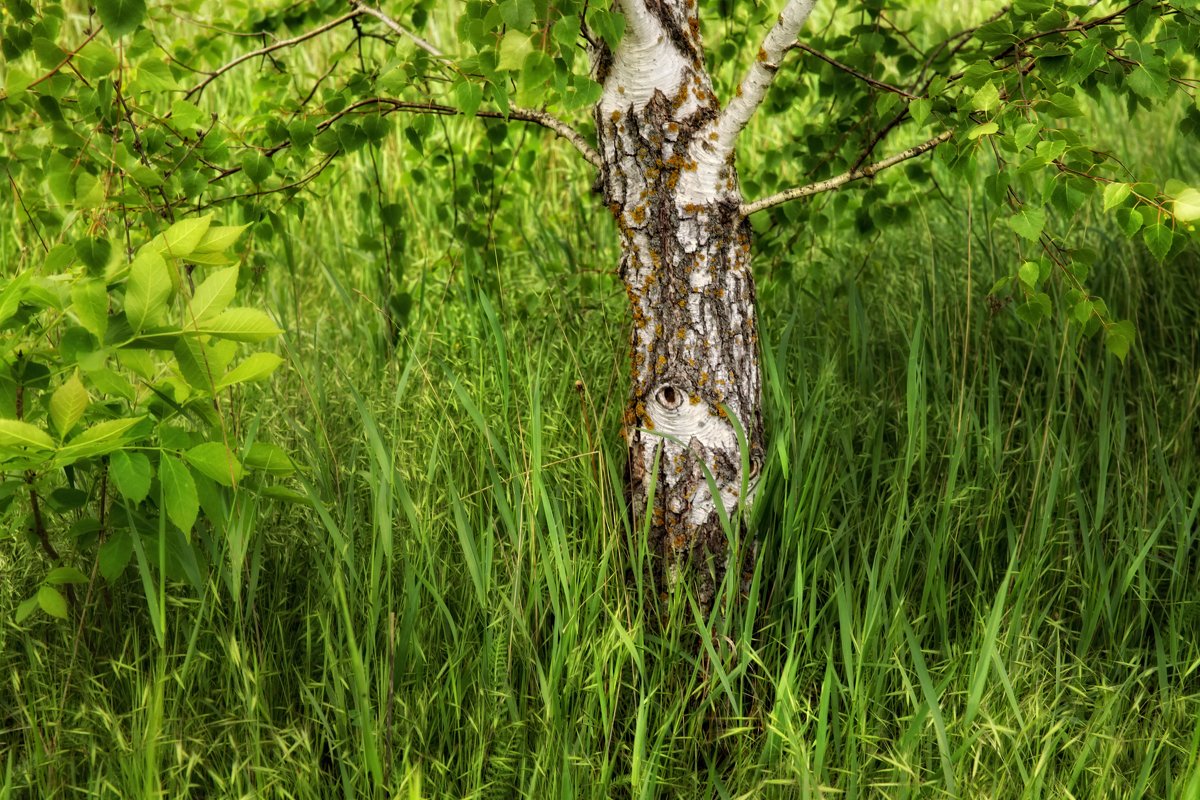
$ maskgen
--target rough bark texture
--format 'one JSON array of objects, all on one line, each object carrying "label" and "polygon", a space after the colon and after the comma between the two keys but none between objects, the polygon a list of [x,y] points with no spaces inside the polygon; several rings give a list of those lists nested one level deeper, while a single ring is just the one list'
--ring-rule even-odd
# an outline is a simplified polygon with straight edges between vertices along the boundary
[{"label": "rough bark texture", "polygon": [[[604,93],[597,110],[603,194],[622,231],[621,273],[633,309],[631,338],[632,388],[624,425],[629,448],[630,497],[635,527],[650,515],[650,547],[655,556],[659,591],[665,594],[676,587],[683,566],[691,564],[692,586],[703,608],[709,608],[729,566],[744,570],[751,560],[730,561],[730,540],[719,518],[718,501],[737,529],[737,505],[749,503],[764,459],[754,286],[750,268],[751,231],[740,211],[742,200],[731,149],[718,146],[720,107],[705,69],[694,5],[678,0],[634,0],[623,5],[628,25],[621,46],[604,63]],[[735,422],[744,434],[745,463]]]}]

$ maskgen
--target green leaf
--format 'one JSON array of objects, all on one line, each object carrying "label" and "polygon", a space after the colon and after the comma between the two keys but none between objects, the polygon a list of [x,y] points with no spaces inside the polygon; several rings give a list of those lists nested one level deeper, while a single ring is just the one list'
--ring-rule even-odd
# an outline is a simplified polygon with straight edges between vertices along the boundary
[{"label": "green leaf", "polygon": [[1136,331],[1131,321],[1123,319],[1106,328],[1105,345],[1107,351],[1117,357],[1123,363],[1135,338]]},{"label": "green leaf", "polygon": [[164,453],[159,463],[160,481],[168,518],[186,534],[190,532],[196,520],[199,510],[198,497],[195,482],[188,468],[175,457]]},{"label": "green leaf", "polygon": [[198,324],[195,329],[186,332],[207,334],[236,341],[251,342],[260,342],[278,335],[282,332],[266,313],[254,308],[236,307],[225,311],[216,317]]},{"label": "green leaf", "polygon": [[15,612],[14,617],[15,622],[19,624],[25,621],[38,607],[38,601],[36,595],[27,599],[19,604]]},{"label": "green leaf", "polygon": [[[171,116],[173,125],[177,129],[202,129],[208,120],[208,116],[196,105],[184,100],[175,100],[172,105]],[[186,133],[191,131],[180,131]]]},{"label": "green leaf", "polygon": [[1142,226],[1144,221],[1141,214],[1137,209],[1119,208],[1117,211],[1117,220],[1127,238],[1131,238]]},{"label": "green leaf", "polygon": [[5,284],[3,289],[0,293],[0,326],[16,313],[24,296],[26,289],[32,278],[33,270],[22,270]]},{"label": "green leaf", "polygon": [[52,396],[49,405],[49,413],[51,421],[61,437],[65,436],[74,426],[84,414],[90,402],[90,398],[77,373],[75,373],[56,390]]},{"label": "green leaf", "polygon": [[194,249],[194,253],[215,253],[224,252],[234,245],[249,224],[238,226],[213,226],[208,229],[199,243]]},{"label": "green leaf", "polygon": [[108,324],[108,294],[102,279],[83,279],[74,284],[71,289],[71,308],[81,325],[103,343]]},{"label": "green leaf", "polygon": [[97,80],[106,76],[116,68],[118,60],[114,50],[98,38],[93,40],[80,51],[75,56],[71,63],[86,79]]},{"label": "green leaf", "polygon": [[263,442],[255,442],[249,449],[245,457],[245,465],[252,469],[264,471],[279,475],[287,475],[295,472],[295,466],[285,451],[281,448],[275,445]]},{"label": "green leaf", "polygon": [[289,137],[294,149],[301,151],[307,150],[311,144],[316,134],[316,128],[314,124],[306,120],[301,119],[291,123],[288,128]]},{"label": "green leaf", "polygon": [[1103,199],[1103,210],[1108,211],[1118,206],[1130,195],[1131,187],[1128,183],[1111,183],[1106,185],[1102,195]]},{"label": "green leaf", "polygon": [[66,619],[68,615],[67,603],[61,593],[49,585],[42,585],[36,595],[38,606],[48,615],[61,619]]},{"label": "green leaf", "polygon": [[110,260],[112,252],[112,245],[106,238],[92,237],[85,237],[75,241],[74,248],[81,261],[93,270],[98,272],[106,267]]},{"label": "green leaf", "polygon": [[219,381],[215,388],[219,390],[237,384],[245,382],[263,380],[272,374],[284,360],[273,353],[255,353],[242,361]]},{"label": "green leaf", "polygon": [[136,333],[163,320],[167,309],[166,304],[171,294],[173,286],[167,263],[159,252],[149,247],[144,247],[138,253],[131,265],[125,295],[125,312],[131,328]]},{"label": "green leaf", "polygon": [[983,136],[995,134],[999,131],[999,126],[994,120],[974,126],[967,134],[968,140],[975,140]]},{"label": "green leaf", "polygon": [[9,419],[0,419],[0,454],[6,449],[52,450],[56,447],[53,439],[44,431],[26,422]]},{"label": "green leaf", "polygon": [[1016,306],[1015,313],[1024,321],[1035,326],[1043,320],[1049,318],[1052,308],[1049,296],[1043,292],[1039,292],[1030,297],[1026,303]]},{"label": "green leaf", "polygon": [[177,222],[165,231],[154,238],[148,245],[165,257],[183,258],[191,254],[199,245],[210,227],[212,215],[202,217],[188,218]]},{"label": "green leaf", "polygon": [[118,450],[110,456],[109,470],[112,480],[120,494],[135,504],[145,500],[150,490],[153,470],[149,460],[144,454],[125,450]]},{"label": "green leaf", "polygon": [[1043,127],[1036,122],[1022,123],[1016,130],[1014,137],[1015,143],[1018,149],[1023,149],[1037,138]]},{"label": "green leaf", "polygon": [[238,276],[237,266],[226,269],[216,270],[197,287],[193,296],[185,311],[184,327],[206,320],[221,313],[233,298],[236,288]]},{"label": "green leaf", "polygon": [[173,350],[178,367],[186,382],[191,386],[204,392],[210,392],[214,390],[214,371],[204,347],[202,343],[195,338],[187,337],[180,337],[176,342]]},{"label": "green leaf", "polygon": [[1145,227],[1142,232],[1143,240],[1150,251],[1159,262],[1163,262],[1170,251],[1173,239],[1173,230],[1162,222]]},{"label": "green leaf", "polygon": [[923,125],[930,115],[932,104],[930,100],[922,98],[912,101],[909,105],[909,112],[917,126]]},{"label": "green leaf", "polygon": [[468,80],[463,80],[454,88],[458,107],[461,113],[467,116],[474,116],[482,102],[483,88]]},{"label": "green leaf", "polygon": [[246,176],[255,184],[261,184],[269,178],[274,172],[274,166],[271,158],[257,151],[252,150],[246,153],[241,160],[241,167]]},{"label": "green leaf", "polygon": [[67,566],[62,566],[52,570],[47,575],[45,579],[45,583],[54,585],[71,584],[85,584],[89,581],[88,576],[75,567]]},{"label": "green leaf", "polygon": [[998,105],[1000,100],[999,91],[992,81],[989,80],[979,89],[974,94],[971,99],[970,106],[973,110],[987,112],[994,108]]},{"label": "green leaf", "polygon": [[187,461],[200,473],[222,485],[233,486],[244,475],[244,470],[231,451],[222,442],[206,442],[190,449],[184,455]]},{"label": "green leaf", "polygon": [[1200,190],[1191,187],[1187,187],[1176,193],[1173,203],[1172,210],[1174,216],[1179,222],[1188,223],[1200,218]]},{"label": "green leaf", "polygon": [[1020,280],[1031,290],[1036,289],[1041,276],[1041,272],[1040,265],[1035,262],[1027,261],[1021,264],[1018,273]]},{"label": "green leaf", "polygon": [[1142,64],[1135,69],[1126,77],[1126,83],[1133,92],[1142,97],[1154,101],[1163,101],[1169,96],[1169,76],[1165,65],[1151,64]]},{"label": "green leaf", "polygon": [[1072,315],[1076,322],[1083,324],[1087,322],[1092,316],[1094,308],[1093,302],[1089,299],[1085,298],[1078,301],[1074,306],[1072,310]]},{"label": "green leaf", "polygon": [[146,5],[145,0],[95,0],[94,4],[101,21],[104,25],[111,37],[115,39],[133,31],[142,21],[146,14]]},{"label": "green leaf", "polygon": [[126,530],[120,530],[115,532],[100,547],[97,555],[99,572],[107,582],[112,583],[118,578],[128,564],[133,551],[132,534]]},{"label": "green leaf", "polygon": [[97,208],[103,205],[106,199],[104,185],[96,176],[85,172],[80,175],[76,183],[74,203],[80,208],[89,209]]},{"label": "green leaf", "polygon": [[1009,225],[1017,234],[1028,240],[1037,242],[1045,226],[1046,216],[1044,209],[1026,205],[1016,214],[1009,219]]},{"label": "green leaf", "polygon": [[528,34],[518,30],[510,29],[505,34],[498,47],[498,68],[502,70],[517,70],[521,68],[527,55],[534,50]]},{"label": "green leaf", "polygon": [[56,453],[55,462],[61,465],[66,465],[81,459],[105,454],[118,449],[126,443],[124,436],[146,417],[136,417],[107,420],[91,426],[73,438]]}]

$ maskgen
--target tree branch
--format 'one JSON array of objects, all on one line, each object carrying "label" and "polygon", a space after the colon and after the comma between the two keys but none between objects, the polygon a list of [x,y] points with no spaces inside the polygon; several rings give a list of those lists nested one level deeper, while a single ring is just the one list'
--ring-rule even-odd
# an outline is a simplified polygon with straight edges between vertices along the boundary
[{"label": "tree branch", "polygon": [[[599,169],[603,164],[600,156],[583,135],[563,121],[544,111],[513,106],[507,115],[493,110],[478,110],[475,115],[482,118],[507,120],[512,119],[539,125],[550,130],[573,145],[589,163]],[[417,102],[375,97],[357,101],[318,126],[318,130],[324,130],[340,118],[360,108],[372,105],[387,106],[395,110],[449,116],[463,115],[460,110],[452,106],[430,102]]]},{"label": "tree branch", "polygon": [[[598,169],[602,168],[602,161],[598,153],[581,134],[565,122],[544,111],[517,107],[511,107],[508,116],[492,111],[477,111],[476,116],[500,119],[512,118],[540,125],[552,131],[575,146],[588,162]],[[357,0],[351,0],[352,5],[358,10],[379,20],[393,31],[410,39],[419,47],[456,72],[462,73],[454,63],[435,46],[408,30],[384,13]],[[462,113],[453,107],[434,104],[401,103],[377,98],[377,102],[390,103],[395,109],[447,115],[456,115]]]},{"label": "tree branch", "polygon": [[95,29],[84,39],[84,41],[73,50],[67,53],[64,58],[49,71],[29,84],[25,89],[32,89],[55,75],[71,62],[78,53],[99,34],[103,27],[102,25],[97,25]]},{"label": "tree branch", "polygon": [[855,169],[832,178],[804,186],[791,189],[742,205],[740,211],[744,217],[760,211],[790,201],[833,190],[851,182],[871,177],[888,168],[921,155],[933,149],[951,138],[954,131],[948,130],[931,139],[883,160],[859,169]]},{"label": "tree branch", "polygon": [[311,30],[292,38],[278,41],[253,51],[244,54],[232,60],[211,73],[201,82],[187,91],[184,97],[188,99],[201,92],[209,84],[225,73],[248,60],[265,55],[277,50],[293,46],[320,35],[347,22],[365,13],[362,9],[356,9]]},{"label": "tree branch", "polygon": [[351,0],[351,4],[357,11],[374,17],[395,33],[408,38],[420,48],[436,58],[452,66],[444,54],[434,45],[400,25],[393,19],[381,11],[356,0]]},{"label": "tree branch", "polygon": [[798,33],[814,7],[816,0],[788,0],[777,21],[765,38],[755,61],[740,84],[738,90],[719,117],[716,124],[717,148],[720,154],[731,153],[737,138],[765,97],[767,91],[779,67],[779,63],[789,46],[796,40]]},{"label": "tree branch", "polygon": [[796,42],[787,47],[786,50],[798,49],[815,57],[848,74],[878,89],[894,93],[911,100],[918,99],[918,97],[905,90],[878,80],[834,59],[829,56],[802,43]]}]

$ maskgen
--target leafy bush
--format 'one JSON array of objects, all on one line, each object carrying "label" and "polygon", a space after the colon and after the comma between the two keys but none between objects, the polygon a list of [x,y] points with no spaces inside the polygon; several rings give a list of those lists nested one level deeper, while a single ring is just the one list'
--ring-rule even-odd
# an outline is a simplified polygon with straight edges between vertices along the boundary
[{"label": "leafy bush", "polygon": [[[194,531],[219,529],[230,491],[242,486],[258,490],[293,469],[289,458],[279,447],[247,437],[241,442],[221,411],[228,390],[269,376],[283,360],[268,351],[241,355],[240,343],[261,343],[281,332],[262,310],[232,306],[240,270],[229,253],[244,228],[218,226],[207,216],[180,220],[139,248],[128,261],[116,255],[108,239],[91,237],[49,248],[40,270],[26,269],[0,285],[0,471],[9,476],[0,486],[0,512],[16,503],[27,511],[23,533],[58,566],[48,572],[41,587],[16,610],[18,622],[38,609],[58,618],[67,617],[67,601],[56,585],[88,583],[97,573],[109,582],[119,578],[135,557],[151,600],[150,566],[162,565],[167,577],[184,579],[199,587],[203,583],[205,548],[193,547]],[[68,563],[76,552],[92,563],[91,577]],[[86,172],[78,181],[76,191],[90,191]]]}]

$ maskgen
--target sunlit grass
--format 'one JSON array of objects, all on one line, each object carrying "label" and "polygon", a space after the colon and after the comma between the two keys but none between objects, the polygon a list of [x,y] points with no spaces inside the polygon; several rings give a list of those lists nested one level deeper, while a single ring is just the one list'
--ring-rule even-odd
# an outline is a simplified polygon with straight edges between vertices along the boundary
[{"label": "sunlit grass", "polygon": [[[1139,325],[1137,348],[1124,366],[1056,320],[1034,331],[984,299],[1018,256],[977,193],[956,183],[914,201],[914,224],[867,239],[832,230],[760,265],[769,457],[754,515],[760,551],[750,603],[703,624],[680,602],[669,625],[653,624],[637,587],[646,555],[624,510],[620,416],[625,390],[625,297],[613,272],[618,250],[613,227],[564,149],[513,130],[504,146],[548,156],[537,183],[500,183],[485,215],[457,202],[434,141],[421,156],[397,136],[378,154],[383,190],[405,208],[404,285],[414,303],[393,344],[381,312],[379,227],[358,196],[378,190],[369,157],[350,159],[312,187],[305,217],[272,236],[255,228],[257,297],[284,323],[287,370],[228,412],[288,448],[302,468],[294,504],[234,497],[227,529],[200,542],[214,568],[202,595],[178,585],[167,600],[165,646],[158,647],[136,579],[97,597],[77,628],[40,619],[0,625],[0,797],[933,797],[1200,797],[1200,500],[1197,259],[1157,266],[1095,214],[1077,234],[1104,253],[1094,288]],[[0,544],[0,598],[9,610],[44,568],[20,541]],[[1135,159],[1165,171],[1200,173],[1184,144],[1161,142]],[[458,121],[435,133],[461,152],[488,145],[478,130]],[[482,245],[465,242],[456,224],[481,232]]]}]

